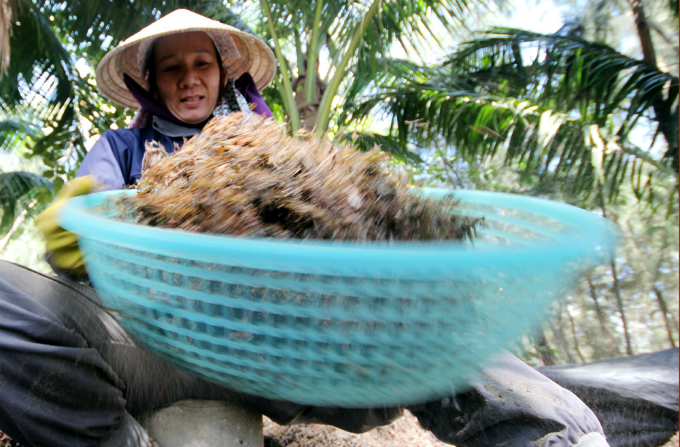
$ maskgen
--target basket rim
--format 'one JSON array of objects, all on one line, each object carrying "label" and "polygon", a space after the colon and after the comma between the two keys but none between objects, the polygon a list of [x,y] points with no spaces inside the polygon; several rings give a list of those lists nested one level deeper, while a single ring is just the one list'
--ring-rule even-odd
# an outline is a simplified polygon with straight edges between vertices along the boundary
[{"label": "basket rim", "polygon": [[[593,213],[571,205],[539,198],[514,194],[473,190],[455,190],[440,188],[414,188],[413,192],[437,199],[452,195],[463,207],[466,203],[508,208],[541,215],[568,225],[574,232],[566,239],[550,245],[531,247],[496,247],[480,249],[472,243],[457,241],[429,241],[363,242],[262,238],[194,233],[175,229],[160,228],[128,223],[97,215],[94,209],[111,198],[135,194],[137,190],[121,190],[101,192],[69,199],[57,217],[58,224],[80,237],[135,250],[147,251],[166,256],[189,259],[196,259],[196,253],[201,253],[201,261],[219,264],[241,265],[246,268],[260,268],[267,264],[269,270],[300,271],[296,264],[303,262],[310,273],[335,275],[341,273],[345,264],[360,261],[367,266],[389,260],[393,273],[403,279],[438,279],[446,276],[445,272],[457,266],[487,268],[490,263],[517,265],[524,263],[566,264],[575,263],[585,269],[603,261],[612,255],[618,241],[618,230],[614,223]],[[362,274],[352,267],[353,276],[376,277],[369,270]]]}]

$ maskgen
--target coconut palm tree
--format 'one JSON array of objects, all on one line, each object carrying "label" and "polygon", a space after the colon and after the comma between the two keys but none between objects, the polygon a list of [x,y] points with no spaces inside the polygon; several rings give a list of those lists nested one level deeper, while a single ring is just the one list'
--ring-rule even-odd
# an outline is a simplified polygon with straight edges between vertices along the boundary
[{"label": "coconut palm tree", "polygon": [[[411,141],[425,142],[436,137],[442,137],[460,156],[482,160],[500,156],[508,165],[521,166],[525,176],[538,176],[541,180],[561,185],[567,193],[588,195],[593,191],[605,191],[607,199],[615,197],[622,184],[633,184],[637,195],[653,194],[654,178],[660,176],[678,179],[678,78],[645,61],[625,56],[607,45],[588,41],[574,34],[541,34],[515,29],[495,28],[480,38],[463,44],[440,67],[421,67],[408,73],[406,77],[395,77],[374,95],[354,98],[345,108],[347,121],[356,121],[379,111],[389,117],[393,124],[394,134],[404,146]],[[644,119],[656,123],[659,136],[666,139],[667,147],[661,158],[635,145],[630,132]]]},{"label": "coconut palm tree", "polygon": [[[522,173],[521,184],[533,186],[535,192],[560,192],[564,196],[575,195],[580,205],[597,207],[607,216],[624,185],[630,187],[644,206],[656,208],[655,202],[663,201],[665,216],[677,230],[678,134],[678,77],[661,70],[654,64],[626,56],[604,44],[588,41],[573,33],[546,35],[515,29],[492,29],[480,38],[461,45],[441,67],[420,67],[401,76],[389,75],[393,78],[374,95],[356,98],[345,109],[348,121],[356,121],[380,111],[391,120],[394,137],[404,145],[415,142],[425,147],[430,140],[443,139],[458,157],[471,161],[499,159]],[[627,354],[633,354],[633,345],[621,280],[621,265],[614,259],[610,262],[611,292],[622,323]],[[634,128],[644,121],[656,124],[656,138],[665,139],[665,150],[659,155],[636,145],[632,136]],[[667,315],[663,298],[659,295],[660,310]]]},{"label": "coconut palm tree", "polygon": [[[167,0],[162,2],[117,0],[97,1],[80,0],[68,1],[0,0],[0,61],[9,61],[0,80],[0,151],[25,157],[40,157],[47,168],[42,175],[4,172],[0,167],[0,201],[2,217],[0,237],[18,227],[14,222],[32,216],[75,173],[75,169],[86,153],[85,141],[115,125],[123,127],[130,112],[116,107],[97,93],[92,69],[105,53],[122,39],[132,34],[164,14],[182,6],[196,9],[212,7],[221,2]],[[9,42],[9,50],[3,43]]]},{"label": "coconut palm tree", "polygon": [[[4,151],[42,157],[49,170],[44,174],[55,183],[55,191],[70,176],[84,155],[87,138],[105,131],[112,123],[122,128],[129,114],[99,96],[95,90],[91,67],[120,39],[132,34],[161,15],[179,7],[184,7],[249,31],[248,26],[219,0],[194,0],[138,1],[118,0],[98,1],[76,0],[67,2],[24,0],[11,0],[14,25],[12,29],[11,46],[12,61],[7,74],[0,82],[0,119],[24,122],[27,132],[9,128],[1,134]],[[258,3],[236,2],[233,8],[243,12],[250,8],[264,21],[255,29],[269,39],[278,57],[280,72],[274,89],[264,94],[275,109],[285,113],[293,131],[300,129],[300,115],[306,128],[327,129],[334,99],[342,93],[350,79],[371,77],[387,67],[382,61],[395,41],[406,47],[430,35],[430,26],[443,26],[444,31],[453,31],[468,6],[467,0],[426,0],[318,1],[311,4],[306,1],[278,1],[262,0]],[[361,146],[370,147],[377,143],[403,157],[417,158],[386,137],[368,132],[353,133]],[[327,55],[329,67],[324,77],[319,76],[320,55]]]},{"label": "coconut palm tree", "polygon": [[26,172],[11,172],[7,173],[0,173],[0,201],[3,205],[0,223],[0,246],[0,252],[11,238],[20,234],[23,222],[37,215],[44,209],[45,205],[53,195],[53,183],[46,178]]},{"label": "coconut palm tree", "polygon": [[[278,59],[281,76],[279,88],[293,132],[302,127],[308,130],[316,129],[320,134],[326,131],[336,108],[332,103],[347,94],[347,86],[357,78],[375,78],[390,67],[383,61],[389,61],[393,44],[412,51],[419,43],[438,39],[433,29],[440,28],[443,33],[455,33],[467,12],[480,4],[461,0],[374,0],[294,1],[260,0],[261,15],[266,18],[263,33],[270,38]],[[327,67],[320,69],[322,56]]]},{"label": "coconut palm tree", "polygon": [[10,55],[10,42],[12,26],[12,18],[14,14],[15,4],[15,0],[0,0],[0,75],[6,74],[9,65]]}]

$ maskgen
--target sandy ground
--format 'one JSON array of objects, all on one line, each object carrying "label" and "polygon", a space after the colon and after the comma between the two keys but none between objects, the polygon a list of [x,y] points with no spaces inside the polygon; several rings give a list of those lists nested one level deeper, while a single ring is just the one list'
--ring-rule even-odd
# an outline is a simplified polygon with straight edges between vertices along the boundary
[{"label": "sandy ground", "polygon": [[[280,426],[263,416],[265,442],[265,447],[452,447],[440,442],[429,432],[422,429],[414,416],[405,411],[405,415],[388,426],[380,427],[360,435],[349,433],[329,426],[312,424],[306,425]],[[0,447],[22,447],[1,432],[0,432]]]},{"label": "sandy ground", "polygon": [[[436,440],[432,434],[420,428],[415,417],[406,411],[404,416],[388,426],[377,428],[367,433],[359,435],[345,432],[329,426],[313,425],[279,426],[265,417],[264,422],[265,447],[440,447],[449,446]],[[0,431],[0,447],[22,447],[4,434]],[[679,447],[679,434],[675,434],[664,447]]]},{"label": "sandy ground", "polygon": [[333,427],[322,425],[303,425],[281,426],[264,417],[265,447],[451,447],[450,445],[440,442],[428,431],[422,429],[413,415],[405,410],[405,415],[387,426],[379,427],[361,435],[346,432]]},{"label": "sandy ground", "polygon": [[[332,427],[317,425],[279,426],[265,418],[264,430],[265,434],[265,447],[445,447],[451,447],[450,445],[440,442],[429,432],[422,429],[414,416],[405,411],[405,416],[399,419],[389,426],[377,428],[367,433],[359,435],[348,433]],[[677,433],[662,447],[679,447],[679,434]]]},{"label": "sandy ground", "polygon": [[680,432],[678,432],[662,447],[677,447],[679,446]]},{"label": "sandy ground", "polygon": [[1,432],[0,433],[0,447],[22,447],[17,443],[11,440],[8,436]]}]

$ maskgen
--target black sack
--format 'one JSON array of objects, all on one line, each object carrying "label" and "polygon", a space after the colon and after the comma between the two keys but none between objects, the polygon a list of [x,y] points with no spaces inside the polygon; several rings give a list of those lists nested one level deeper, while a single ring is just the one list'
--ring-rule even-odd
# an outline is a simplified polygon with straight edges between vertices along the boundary
[{"label": "black sack", "polygon": [[575,364],[537,368],[540,372],[560,385],[576,394],[599,418],[608,441],[612,447],[659,447],[666,443],[678,430],[679,423],[678,398],[679,391],[678,368],[678,347],[660,352],[623,357],[583,364]]}]

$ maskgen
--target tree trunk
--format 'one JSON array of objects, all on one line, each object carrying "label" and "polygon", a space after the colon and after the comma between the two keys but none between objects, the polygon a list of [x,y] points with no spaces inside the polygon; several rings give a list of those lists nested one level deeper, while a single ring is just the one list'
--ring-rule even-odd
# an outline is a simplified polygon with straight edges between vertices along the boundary
[{"label": "tree trunk", "polygon": [[16,0],[0,0],[0,77],[7,75],[10,62],[10,53],[12,30],[13,24],[12,20],[13,16],[13,11],[16,7]]},{"label": "tree trunk", "polygon": [[[626,345],[626,351],[627,355],[633,355],[632,343],[628,327],[627,317],[625,311],[623,300],[621,296],[616,260],[614,255],[612,252],[610,265],[613,278],[613,285],[612,289],[616,299],[617,310],[618,310],[622,321]],[[608,213],[606,207],[601,186],[598,181],[598,186],[600,186],[600,194],[601,208],[603,212],[603,217],[608,218]]]},{"label": "tree trunk", "polygon": [[[673,328],[677,328],[677,322],[673,314],[669,310],[666,302],[660,289],[655,284],[659,277],[664,259],[664,253],[668,246],[668,234],[663,232],[659,251],[659,258],[652,272],[644,261],[640,262],[642,266],[649,278],[649,282],[651,285],[651,289],[655,294],[659,308],[663,316],[668,337],[672,347],[676,347],[675,341],[673,335]],[[643,256],[636,239],[632,226],[628,222],[628,230],[638,258],[642,258]]]},{"label": "tree trunk", "polygon": [[568,306],[565,306],[565,310],[569,319],[571,330],[572,335],[576,352],[580,359],[582,363],[586,363],[586,360],[580,349],[578,338],[576,333],[575,324],[573,317],[570,311]]},{"label": "tree trunk", "polygon": [[611,334],[608,330],[606,326],[605,317],[605,313],[600,304],[591,277],[586,278],[588,280],[590,296],[594,303],[597,317],[605,342],[605,346],[608,353],[612,358],[615,354],[613,347],[613,338]]},{"label": "tree trunk", "polygon": [[610,264],[613,278],[613,287],[612,287],[616,300],[616,305],[622,321],[626,345],[626,351],[627,355],[633,355],[632,343],[628,327],[628,323],[623,301],[620,291],[620,286],[618,277],[616,261],[613,258]]},{"label": "tree trunk", "polygon": [[[321,79],[318,73],[318,66],[317,64],[315,77],[316,81],[316,87],[314,91],[314,95],[311,101],[307,101],[305,93],[306,83],[307,82],[306,75],[302,75],[293,81],[292,88],[296,92],[295,99],[296,106],[299,114],[301,127],[311,132],[317,125],[320,102],[326,88],[326,84]],[[312,73],[314,69],[308,66],[306,73]]]},{"label": "tree trunk", "polygon": [[270,34],[275,44],[274,49],[276,57],[278,61],[281,73],[282,84],[277,86],[283,100],[285,108],[288,114],[290,122],[290,127],[292,132],[296,132],[300,127],[300,120],[296,105],[290,78],[291,73],[288,68],[285,57],[283,55],[281,47],[269,4],[268,0],[260,0],[261,8],[265,14]]},{"label": "tree trunk", "polygon": [[[675,320],[674,316],[669,312],[668,307],[660,289],[653,285],[652,289],[656,296],[659,306],[664,318],[668,337],[672,347],[676,347],[676,344],[673,335],[672,327],[677,327],[677,322],[673,321],[672,324],[670,320]],[[668,318],[670,314],[671,319]]]},{"label": "tree trunk", "polygon": [[546,366],[555,365],[556,363],[554,355],[548,343],[544,333],[542,329],[538,329],[535,334],[536,342],[536,348],[541,358],[543,365]]},{"label": "tree trunk", "polygon": [[[674,104],[669,100],[664,100],[662,93],[660,92],[654,101],[653,106],[655,117],[659,127],[658,129],[664,136],[668,144],[668,148],[664,158],[671,158],[673,163],[673,169],[677,172],[679,167],[678,162],[678,108],[673,109]],[[658,70],[657,58],[654,45],[651,34],[649,23],[646,16],[642,0],[631,0],[630,3],[633,13],[643,55],[643,60]]]},{"label": "tree trunk", "polygon": [[641,0],[631,0],[631,6],[643,54],[643,59],[651,65],[657,68],[657,62],[655,48],[653,42],[649,25],[646,15],[644,11],[644,6]]},{"label": "tree trunk", "polygon": [[571,353],[567,342],[563,332],[561,324],[555,325],[551,323],[551,329],[554,334],[558,344],[567,357],[567,362],[571,364],[576,363],[575,359]]}]

